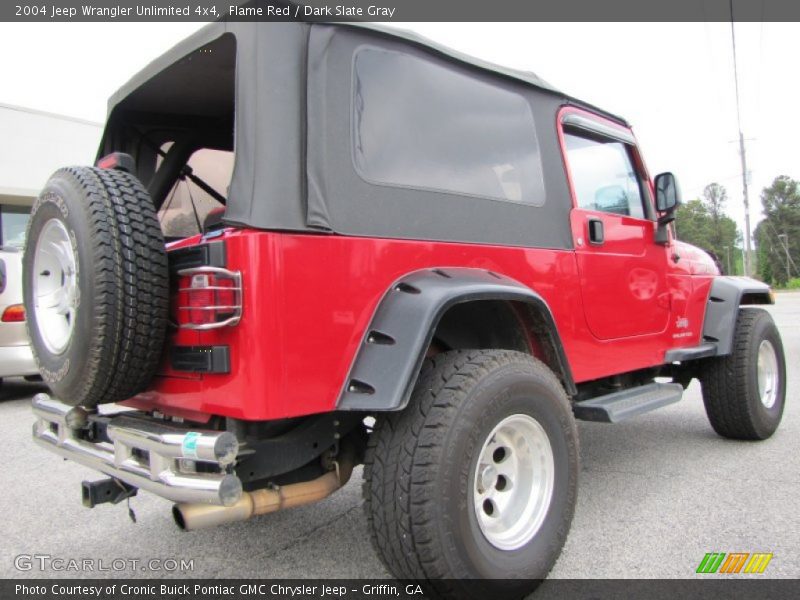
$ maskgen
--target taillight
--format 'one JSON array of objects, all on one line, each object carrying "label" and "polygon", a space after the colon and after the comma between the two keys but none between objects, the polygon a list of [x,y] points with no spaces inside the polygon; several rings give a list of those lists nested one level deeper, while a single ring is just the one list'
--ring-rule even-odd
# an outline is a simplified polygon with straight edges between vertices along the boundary
[{"label": "taillight", "polygon": [[15,304],[7,307],[3,313],[1,318],[2,322],[25,322],[25,307],[21,304]]},{"label": "taillight", "polygon": [[198,267],[178,271],[179,283],[177,307],[178,311],[178,325],[183,328],[203,330],[235,325],[239,322],[242,312],[241,273],[217,267]]},{"label": "taillight", "polygon": [[114,152],[101,158],[97,161],[95,166],[101,169],[117,169],[125,171],[129,173],[135,173],[135,161],[130,155],[119,152]]}]

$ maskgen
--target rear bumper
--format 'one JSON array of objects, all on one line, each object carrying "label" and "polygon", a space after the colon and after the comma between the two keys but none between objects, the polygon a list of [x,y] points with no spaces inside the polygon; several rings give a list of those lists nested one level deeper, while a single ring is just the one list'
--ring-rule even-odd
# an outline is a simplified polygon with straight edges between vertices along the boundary
[{"label": "rear bumper", "polygon": [[[138,488],[147,490],[175,502],[203,503],[227,506],[237,503],[242,494],[242,482],[230,471],[238,452],[238,442],[232,432],[191,430],[176,427],[154,418],[130,411],[100,416],[89,415],[84,409],[69,406],[44,394],[37,394],[33,400],[33,411],[37,419],[33,428],[34,441],[48,450]],[[101,422],[105,427],[107,441],[90,441],[88,433],[92,428],[92,421]]]},{"label": "rear bumper", "polygon": [[19,346],[0,346],[0,377],[7,377],[35,375],[39,373],[29,345],[21,345]]}]

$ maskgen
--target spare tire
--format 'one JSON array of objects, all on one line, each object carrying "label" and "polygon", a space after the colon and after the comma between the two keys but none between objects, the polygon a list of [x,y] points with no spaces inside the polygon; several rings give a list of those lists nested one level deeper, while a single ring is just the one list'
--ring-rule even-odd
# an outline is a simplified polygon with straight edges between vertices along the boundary
[{"label": "spare tire", "polygon": [[151,199],[136,177],[121,171],[84,167],[63,168],[52,175],[33,207],[28,227],[23,265],[23,284],[28,329],[34,355],[44,379],[56,396],[65,403],[89,407],[127,399],[144,390],[154,376],[162,355],[168,316],[168,268],[164,241]]}]

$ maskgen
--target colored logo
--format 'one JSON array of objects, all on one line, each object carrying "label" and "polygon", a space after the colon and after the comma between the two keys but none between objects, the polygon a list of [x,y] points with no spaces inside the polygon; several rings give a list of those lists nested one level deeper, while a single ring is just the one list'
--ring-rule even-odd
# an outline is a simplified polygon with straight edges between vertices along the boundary
[{"label": "colored logo", "polygon": [[773,557],[773,553],[706,553],[696,570],[697,573],[706,574],[758,574],[763,573]]}]

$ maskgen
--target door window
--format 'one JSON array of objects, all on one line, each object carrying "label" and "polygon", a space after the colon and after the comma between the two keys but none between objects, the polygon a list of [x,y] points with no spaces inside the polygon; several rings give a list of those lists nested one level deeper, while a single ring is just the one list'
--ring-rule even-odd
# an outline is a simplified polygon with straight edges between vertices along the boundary
[{"label": "door window", "polygon": [[564,137],[568,162],[577,203],[580,208],[645,219],[644,198],[641,180],[636,173],[629,146],[622,142],[582,132],[564,131]]}]

